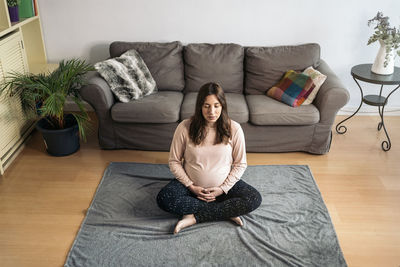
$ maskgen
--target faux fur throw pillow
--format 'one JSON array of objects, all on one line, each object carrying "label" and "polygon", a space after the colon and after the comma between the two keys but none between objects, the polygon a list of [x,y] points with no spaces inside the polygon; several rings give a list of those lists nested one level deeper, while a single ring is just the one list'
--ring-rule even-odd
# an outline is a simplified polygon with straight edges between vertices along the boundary
[{"label": "faux fur throw pillow", "polygon": [[156,83],[142,58],[136,50],[132,49],[123,54],[119,57],[106,60],[95,64],[94,66],[101,76],[104,78],[119,101],[123,102],[127,102],[141,98],[157,91]]}]

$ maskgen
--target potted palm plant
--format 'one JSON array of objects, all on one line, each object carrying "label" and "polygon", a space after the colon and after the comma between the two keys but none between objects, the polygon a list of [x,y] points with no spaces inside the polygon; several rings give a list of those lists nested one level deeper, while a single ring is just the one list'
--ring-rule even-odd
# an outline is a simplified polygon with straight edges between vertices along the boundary
[{"label": "potted palm plant", "polygon": [[[86,132],[89,128],[89,123],[90,119],[79,94],[80,87],[84,85],[85,81],[84,76],[88,71],[94,70],[92,66],[79,59],[73,59],[66,61],[61,61],[57,69],[47,74],[18,73],[14,72],[10,73],[4,80],[0,87],[0,93],[6,93],[11,97],[16,96],[20,96],[23,109],[28,118],[34,118],[37,120],[36,127],[43,135],[48,153],[55,156],[63,156],[71,154],[77,151],[80,147],[79,138],[86,140]],[[74,112],[68,113],[64,112],[64,106],[67,99],[72,99],[78,106],[80,112]]]}]

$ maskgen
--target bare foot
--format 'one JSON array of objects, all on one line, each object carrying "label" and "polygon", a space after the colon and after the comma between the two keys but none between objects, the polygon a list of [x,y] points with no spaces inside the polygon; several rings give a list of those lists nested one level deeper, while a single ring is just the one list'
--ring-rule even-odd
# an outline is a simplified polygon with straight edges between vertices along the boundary
[{"label": "bare foot", "polygon": [[237,225],[242,226],[243,226],[243,223],[241,219],[239,218],[241,217],[233,217],[229,219],[231,220],[237,224]]},{"label": "bare foot", "polygon": [[174,230],[174,234],[176,234],[181,230],[185,228],[193,225],[196,224],[196,220],[193,214],[188,214],[190,215],[184,215],[182,219],[179,221],[178,222]]}]

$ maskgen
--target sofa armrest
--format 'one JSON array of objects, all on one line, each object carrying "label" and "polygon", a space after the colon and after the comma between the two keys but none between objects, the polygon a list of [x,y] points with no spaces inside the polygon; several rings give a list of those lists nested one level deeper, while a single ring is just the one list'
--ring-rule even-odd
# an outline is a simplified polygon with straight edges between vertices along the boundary
[{"label": "sofa armrest", "polygon": [[87,84],[80,89],[80,93],[83,99],[89,103],[97,111],[102,111],[109,110],[113,106],[114,102],[114,97],[110,88],[107,82],[95,71],[92,71],[87,74],[87,80],[88,80]]},{"label": "sofa armrest", "polygon": [[325,61],[321,60],[321,63],[317,69],[319,71],[327,76],[326,80],[323,84],[318,92],[316,97],[313,103],[318,109],[320,113],[320,123],[327,124],[333,124],[337,113],[349,100],[349,93],[335,73],[332,70]]}]

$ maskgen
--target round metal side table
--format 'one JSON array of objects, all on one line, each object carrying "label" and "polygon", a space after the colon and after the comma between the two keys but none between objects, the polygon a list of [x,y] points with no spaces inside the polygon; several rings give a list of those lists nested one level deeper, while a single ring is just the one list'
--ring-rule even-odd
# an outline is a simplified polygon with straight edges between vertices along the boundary
[{"label": "round metal side table", "polygon": [[[390,75],[379,75],[372,72],[371,71],[372,64],[361,64],[354,66],[351,70],[351,74],[359,88],[361,93],[361,101],[359,106],[357,110],[350,116],[340,122],[336,126],[336,132],[340,134],[344,134],[347,130],[346,126],[342,125],[341,124],[348,120],[356,114],[360,109],[363,103],[374,106],[378,106],[379,113],[381,120],[378,124],[377,130],[379,131],[383,128],[387,138],[387,142],[386,140],[381,143],[382,149],[386,151],[390,150],[391,146],[391,142],[387,131],[384,122],[384,109],[390,97],[400,86],[400,68],[396,67],[394,69],[394,73]],[[368,83],[377,84],[381,85],[379,95],[366,95],[364,96],[362,88],[357,80],[363,81]],[[386,97],[382,96],[383,85],[399,85],[391,91]]]}]

